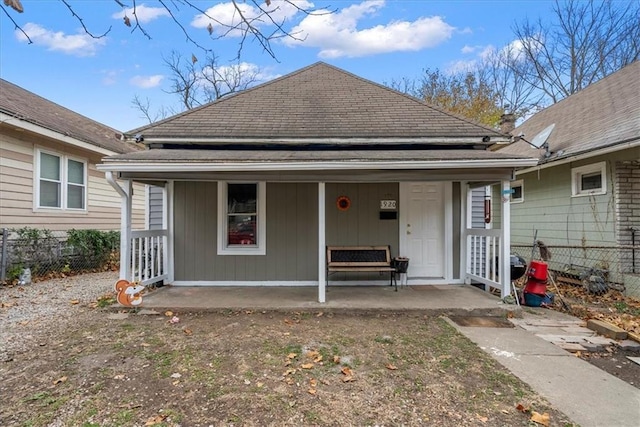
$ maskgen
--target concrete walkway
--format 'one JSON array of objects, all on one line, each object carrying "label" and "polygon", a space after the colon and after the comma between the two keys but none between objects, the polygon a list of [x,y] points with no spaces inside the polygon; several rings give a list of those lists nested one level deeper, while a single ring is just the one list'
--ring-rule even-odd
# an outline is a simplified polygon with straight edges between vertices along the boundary
[{"label": "concrete walkway", "polygon": [[[543,396],[555,407],[564,413],[582,427],[640,427],[640,390],[579,358],[543,337],[539,332],[557,327],[553,338],[559,337],[559,329],[565,327],[567,337],[575,335],[575,323],[581,323],[579,319],[552,310],[528,308],[522,312],[523,319],[514,319],[514,323],[529,326],[529,331],[519,326],[515,328],[492,328],[462,327],[451,322],[456,328],[519,378],[530,385],[536,392]],[[530,327],[536,324],[540,325],[538,329]]]},{"label": "concrete walkway", "polygon": [[[555,331],[554,338],[561,343],[560,328],[569,336],[575,336],[580,319],[550,310],[526,308],[517,312],[523,317],[514,319],[515,328],[463,327],[451,322],[458,330],[569,417],[583,427],[640,427],[640,390],[579,358],[544,338],[543,332]],[[506,310],[515,310],[516,306],[503,304],[500,299],[474,287],[462,285],[445,285],[441,286],[417,286],[401,287],[396,293],[393,287],[330,287],[327,291],[327,303],[317,303],[317,287],[163,287],[144,296],[143,307],[149,309],[170,309],[178,311],[204,310],[215,311],[227,309],[278,310],[366,311],[379,310],[404,311],[419,311],[435,315],[504,315]]]}]

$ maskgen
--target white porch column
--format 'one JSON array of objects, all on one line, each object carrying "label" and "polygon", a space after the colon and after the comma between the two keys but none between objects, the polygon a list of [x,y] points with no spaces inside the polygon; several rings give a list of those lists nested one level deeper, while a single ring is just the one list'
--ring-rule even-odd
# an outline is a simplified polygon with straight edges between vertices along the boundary
[{"label": "white porch column", "polygon": [[510,266],[510,196],[511,192],[510,181],[502,181],[501,197],[502,215],[501,240],[502,244],[500,248],[500,259],[501,263],[499,276],[501,284],[501,298],[505,297],[511,293]]},{"label": "white porch column", "polygon": [[325,215],[326,205],[325,182],[319,182],[318,185],[318,303],[326,303],[326,271],[325,267],[326,263],[326,235],[325,231],[326,213]]},{"label": "white porch column", "polygon": [[174,260],[173,256],[174,240],[173,213],[173,181],[165,183],[162,194],[163,196],[163,229],[167,230],[167,235],[163,239],[163,262],[164,270],[167,275],[167,282],[171,283],[175,280],[174,273]]},{"label": "white porch column", "polygon": [[461,182],[461,212],[464,212],[460,219],[460,227],[461,231],[460,236],[460,278],[468,285],[472,283],[468,275],[469,265],[471,258],[471,248],[468,239],[468,229],[472,227],[471,212],[471,193],[469,185],[467,182]]},{"label": "white porch column", "polygon": [[120,254],[120,279],[133,280],[131,269],[131,221],[133,188],[131,180],[125,181],[125,188],[121,187],[115,179],[112,172],[109,171],[104,174],[107,181],[118,193],[121,197],[121,209]]}]

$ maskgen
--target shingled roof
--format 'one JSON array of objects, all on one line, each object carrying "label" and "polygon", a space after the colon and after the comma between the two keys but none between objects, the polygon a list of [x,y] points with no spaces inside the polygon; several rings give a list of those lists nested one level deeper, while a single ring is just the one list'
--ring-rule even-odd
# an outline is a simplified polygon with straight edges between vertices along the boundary
[{"label": "shingled roof", "polygon": [[[534,115],[513,131],[513,135],[524,134],[524,138],[529,141],[551,124],[555,126],[547,141],[552,155],[547,159],[543,157],[541,162],[550,162],[618,145],[621,149],[631,142],[640,140],[640,61],[636,61],[631,64],[576,93],[558,102]],[[532,156],[543,156],[544,149],[535,149],[524,141],[518,141],[499,150],[500,152]]]},{"label": "shingled roof", "polygon": [[505,139],[504,135],[494,130],[429,105],[419,100],[322,62],[312,65],[258,86],[232,95],[153,124],[130,131],[130,135],[141,134],[147,142],[151,140],[166,142],[177,139],[183,139],[185,143],[197,143],[198,139],[211,141],[217,139],[318,140],[322,142],[331,139],[365,139],[371,144],[377,139],[392,139],[399,142],[410,139],[442,139],[438,143],[450,143],[457,138],[457,143],[482,144],[487,142],[488,137],[492,140]]},{"label": "shingled roof", "polygon": [[79,114],[24,89],[0,78],[0,112],[15,118],[61,134],[92,145],[117,153],[127,153],[139,150],[134,144],[120,140],[118,136],[121,132]]}]

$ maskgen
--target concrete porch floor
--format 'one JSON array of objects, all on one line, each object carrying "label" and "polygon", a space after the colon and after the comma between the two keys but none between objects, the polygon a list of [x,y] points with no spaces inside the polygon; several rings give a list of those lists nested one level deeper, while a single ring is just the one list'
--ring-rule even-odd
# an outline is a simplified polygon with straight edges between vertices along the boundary
[{"label": "concrete porch floor", "polygon": [[318,291],[316,287],[192,287],[170,285],[156,289],[143,296],[142,307],[152,309],[195,310],[245,309],[260,310],[388,310],[414,310],[435,313],[453,313],[458,314],[469,313],[500,314],[517,306],[504,304],[499,298],[470,285],[447,285],[401,286],[396,293],[392,286],[334,286],[327,288],[326,303],[318,303]]}]

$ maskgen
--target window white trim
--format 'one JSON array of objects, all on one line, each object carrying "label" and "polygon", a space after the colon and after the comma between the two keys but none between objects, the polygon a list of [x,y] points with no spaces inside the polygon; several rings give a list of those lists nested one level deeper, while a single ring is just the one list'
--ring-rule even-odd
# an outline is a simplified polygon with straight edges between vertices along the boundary
[{"label": "window white trim", "polygon": [[[33,207],[34,211],[63,211],[83,213],[87,213],[88,199],[88,163],[86,159],[76,157],[67,155],[51,150],[43,149],[36,146],[34,157],[34,190]],[[60,163],[59,170],[60,177],[58,183],[60,187],[60,201],[59,206],[40,206],[40,199],[41,180],[45,179],[41,177],[41,154],[46,154],[57,157]],[[70,208],[68,205],[68,185],[78,186],[82,187],[83,208]],[[70,183],[68,174],[69,170],[68,164],[70,160],[83,164],[83,184]]]},{"label": "window white trim", "polygon": [[[250,182],[218,181],[217,226],[217,251],[218,255],[266,255],[266,182]],[[228,213],[227,194],[228,184],[232,183],[252,183],[257,185],[257,226],[258,240],[256,245],[239,246],[229,246],[227,243],[227,217]]]},{"label": "window white trim", "polygon": [[[606,167],[606,162],[599,162],[596,163],[571,169],[571,175],[572,197],[576,197],[594,195],[599,195],[606,194],[607,190]],[[601,180],[601,184],[600,188],[590,189],[582,189],[582,178],[586,175],[590,175],[592,174],[600,174]]]},{"label": "window white trim", "polygon": [[[516,180],[511,182],[511,202],[512,204],[523,203],[524,201],[524,189],[523,180]],[[520,187],[520,197],[517,198],[514,196],[516,187]]]}]

